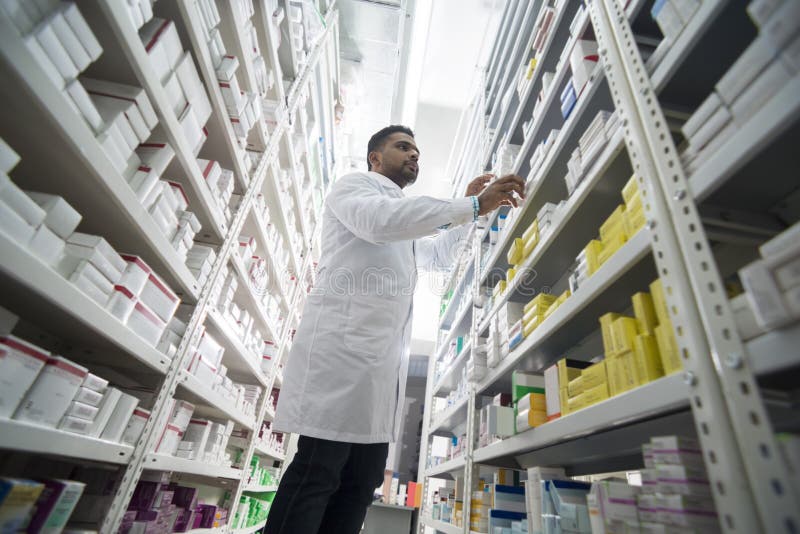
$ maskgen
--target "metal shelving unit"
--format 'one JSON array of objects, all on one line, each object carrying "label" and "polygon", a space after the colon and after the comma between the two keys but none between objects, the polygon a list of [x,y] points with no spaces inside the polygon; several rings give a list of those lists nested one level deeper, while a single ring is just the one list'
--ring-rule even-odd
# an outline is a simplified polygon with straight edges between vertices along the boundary
[{"label": "metal shelving unit", "polygon": [[[740,267],[723,246],[737,228],[753,229],[753,213],[763,213],[798,191],[787,175],[796,160],[792,146],[800,121],[800,88],[796,74],[694,168],[686,171],[676,156],[685,146],[674,118],[697,108],[757,33],[745,11],[746,3],[705,0],[675,40],[663,40],[650,14],[653,0],[594,0],[582,2],[544,2],[558,6],[553,25],[529,85],[502,108],[502,72],[517,72],[528,64],[512,52],[514,39],[526,41],[532,36],[517,31],[525,12],[518,2],[508,1],[497,38],[474,99],[462,117],[448,168],[456,195],[467,179],[491,170],[491,157],[506,132],[511,143],[521,145],[512,170],[528,180],[528,195],[488,256],[479,257],[497,212],[475,234],[477,278],[470,341],[475,347],[489,328],[489,320],[506,301],[527,302],[530,286],[565,288],[567,272],[584,245],[596,236],[599,225],[621,201],[620,190],[632,174],[636,175],[648,222],[531,333],[483,377],[470,384],[468,397],[432,415],[432,397],[448,393],[430,381],[427,387],[419,472],[425,473],[419,527],[466,534],[470,528],[431,520],[429,480],[463,472],[465,495],[474,488],[479,466],[515,468],[560,465],[572,476],[641,468],[641,445],[655,435],[682,434],[700,438],[721,526],[725,532],[796,532],[800,523],[787,467],[777,447],[773,428],[798,427],[791,389],[788,397],[772,389],[790,382],[800,368],[798,323],[741,340],[722,281]],[[662,279],[684,369],[488,446],[477,448],[477,413],[491,395],[509,391],[513,369],[540,372],[564,357],[587,359],[601,352],[598,318],[604,313],[630,310],[630,297],[658,277]],[[489,310],[482,310],[477,296],[506,276],[506,253],[545,202],[565,201],[556,226],[547,231]],[[562,180],[570,154],[599,110],[616,112],[619,126],[571,196]],[[598,42],[600,61],[567,120],[562,119],[557,98],[571,74],[562,52],[584,34]],[[466,455],[429,468],[431,437],[466,431]],[[561,129],[539,169],[532,174],[528,159],[552,129]],[[524,139],[521,122],[530,118],[545,70],[554,78]],[[729,223],[728,235],[712,227],[710,212]],[[755,249],[753,235],[772,236],[776,231],[755,226],[746,241]],[[637,42],[656,47],[649,64],[643,61]],[[464,499],[463,518],[470,517],[469,499]],[[472,162],[476,147],[480,147],[480,161]],[[448,345],[453,332],[439,336]],[[428,376],[432,376],[436,358],[431,358]],[[433,354],[441,357],[441,343]]]},{"label": "metal shelving unit", "polygon": [[[274,44],[272,17],[260,4],[252,18],[266,62],[275,72],[275,85],[266,96],[280,101],[280,122],[273,126],[260,119],[254,130],[263,145],[259,161],[250,169],[232,131],[193,0],[155,4],[156,16],[174,20],[185,48],[192,55],[213,110],[208,123],[208,153],[236,175],[236,193],[241,195],[240,205],[229,221],[225,221],[203,178],[195,158],[124,6],[111,0],[95,0],[80,9],[105,50],[92,75],[143,86],[176,153],[167,174],[180,180],[203,227],[196,239],[220,247],[208,281],[201,288],[111,163],[73,107],[32,59],[12,22],[0,14],[3,43],[0,68],[7,78],[2,90],[12,104],[2,111],[3,138],[16,148],[24,160],[14,172],[25,188],[63,195],[84,217],[80,229],[104,236],[118,250],[139,255],[194,309],[178,349],[171,359],[144,341],[94,301],[4,233],[0,231],[0,278],[4,287],[0,303],[31,322],[37,336],[55,336],[67,355],[90,368],[101,365],[98,376],[113,372],[139,382],[154,392],[151,414],[135,447],[10,420],[0,420],[0,449],[4,453],[43,455],[68,461],[116,466],[119,473],[112,501],[98,530],[115,533],[143,471],[170,471],[177,480],[230,490],[234,509],[243,493],[276,492],[275,486],[247,486],[246,470],[153,453],[174,397],[196,404],[195,415],[233,422],[237,428],[250,431],[244,443],[242,465],[248,466],[254,454],[273,466],[286,460],[285,451],[268,449],[255,441],[258,428],[276,415],[268,400],[274,383],[279,388],[278,363],[288,356],[289,331],[299,318],[303,301],[300,288],[269,287],[280,301],[281,315],[290,318],[275,325],[249,286],[246,272],[238,255],[238,239],[244,228],[256,227],[260,254],[268,257],[270,276],[276,281],[289,269],[302,285],[312,264],[310,248],[320,227],[303,224],[303,243],[293,243],[286,224],[290,217],[276,200],[275,165],[295,152],[290,131],[301,93],[309,100],[308,112],[332,115],[338,91],[338,64],[329,60],[336,47],[338,16],[334,1],[327,3],[323,31],[309,50],[308,57],[285,90]],[[211,299],[227,265],[241,276],[236,302],[250,311],[262,331],[279,344],[278,358],[269,374],[260,371],[260,355],[251,355]],[[244,413],[229,399],[184,370],[205,327],[225,348],[222,361],[234,381],[263,387],[254,413]],[[257,194],[266,195],[272,220],[290,249],[287,266],[278,266],[268,249],[263,216],[252,208]],[[240,54],[250,91],[255,91],[250,53],[234,9],[220,9],[230,50]],[[324,174],[334,176],[333,163],[305,146],[305,162],[318,155]],[[34,143],[33,128],[13,126],[22,116],[53,143]],[[330,127],[322,140],[331,154],[334,150],[336,130]],[[306,212],[295,180],[291,182],[298,211]],[[197,534],[232,532],[229,526],[191,531]],[[262,530],[266,521],[237,531],[244,534]]]}]

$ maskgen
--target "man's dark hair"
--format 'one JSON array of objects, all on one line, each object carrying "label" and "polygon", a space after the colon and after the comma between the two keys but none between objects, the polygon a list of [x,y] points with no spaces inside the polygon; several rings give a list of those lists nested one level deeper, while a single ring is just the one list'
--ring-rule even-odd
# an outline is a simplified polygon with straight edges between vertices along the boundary
[{"label": "man's dark hair", "polygon": [[367,161],[368,169],[370,171],[372,167],[369,158],[369,154],[374,151],[379,150],[384,146],[387,138],[394,133],[404,133],[414,138],[414,132],[408,127],[401,125],[391,125],[380,130],[371,137],[368,143]]}]

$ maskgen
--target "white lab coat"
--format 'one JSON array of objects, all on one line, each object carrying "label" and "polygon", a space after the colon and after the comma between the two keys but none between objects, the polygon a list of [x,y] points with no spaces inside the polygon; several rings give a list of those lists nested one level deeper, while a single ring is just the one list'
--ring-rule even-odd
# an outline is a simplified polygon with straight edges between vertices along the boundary
[{"label": "white lab coat", "polygon": [[373,172],[360,172],[344,176],[333,185],[325,203],[322,226],[322,247],[315,286],[309,294],[286,366],[273,429],[323,439],[356,443],[376,443],[396,441],[398,434],[402,407],[397,400],[404,395],[411,334],[412,299],[417,278],[417,267],[443,269],[451,265],[469,227],[441,232],[441,227],[453,227],[474,221],[471,198],[442,200],[429,197],[406,198],[399,186],[383,175]]}]

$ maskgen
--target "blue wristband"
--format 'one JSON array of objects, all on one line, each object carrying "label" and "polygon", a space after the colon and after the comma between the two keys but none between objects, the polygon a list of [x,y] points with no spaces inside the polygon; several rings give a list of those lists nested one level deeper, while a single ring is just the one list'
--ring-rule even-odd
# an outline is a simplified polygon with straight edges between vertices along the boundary
[{"label": "blue wristband", "polygon": [[473,207],[473,222],[478,220],[479,216],[480,207],[479,202],[477,196],[471,196]]}]

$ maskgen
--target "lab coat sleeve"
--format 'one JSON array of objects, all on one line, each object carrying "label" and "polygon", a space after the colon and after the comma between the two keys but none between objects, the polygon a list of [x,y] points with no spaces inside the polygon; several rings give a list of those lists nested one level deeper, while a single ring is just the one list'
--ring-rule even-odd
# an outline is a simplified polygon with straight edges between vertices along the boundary
[{"label": "lab coat sleeve", "polygon": [[456,199],[438,199],[425,196],[405,198],[394,198],[383,194],[365,175],[353,174],[341,178],[331,190],[326,201],[333,214],[347,229],[360,238],[375,244],[414,239],[434,234],[443,226],[456,226],[473,221],[473,201],[468,197]]},{"label": "lab coat sleeve", "polygon": [[421,269],[433,271],[444,271],[450,268],[458,256],[463,247],[467,246],[469,233],[471,226],[468,225],[445,231],[434,237],[421,238],[415,241],[415,256],[417,267]]}]

